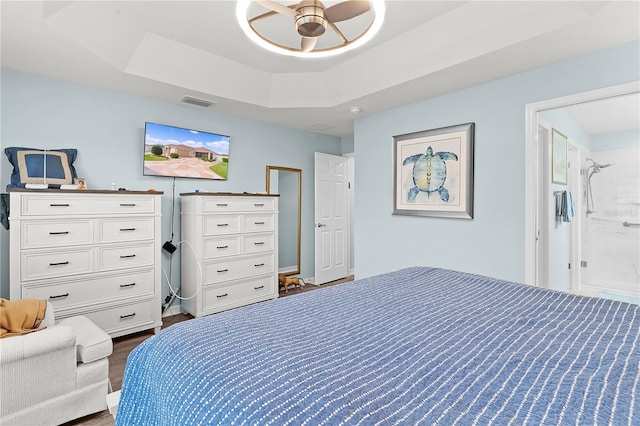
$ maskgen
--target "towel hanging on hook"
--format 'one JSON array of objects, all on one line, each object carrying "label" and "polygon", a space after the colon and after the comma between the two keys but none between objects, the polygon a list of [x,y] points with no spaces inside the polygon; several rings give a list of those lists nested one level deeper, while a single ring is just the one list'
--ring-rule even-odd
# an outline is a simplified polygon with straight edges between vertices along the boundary
[{"label": "towel hanging on hook", "polygon": [[572,193],[569,191],[564,191],[563,199],[564,209],[563,222],[570,222],[575,215],[575,207]]},{"label": "towel hanging on hook", "polygon": [[555,205],[555,215],[557,219],[563,218],[564,216],[564,209],[565,205],[563,201],[564,200],[566,199],[564,195],[567,191],[554,191]]},{"label": "towel hanging on hook", "polygon": [[570,222],[575,215],[575,207],[572,193],[568,191],[554,191],[555,205],[555,215],[557,219],[566,222]]}]

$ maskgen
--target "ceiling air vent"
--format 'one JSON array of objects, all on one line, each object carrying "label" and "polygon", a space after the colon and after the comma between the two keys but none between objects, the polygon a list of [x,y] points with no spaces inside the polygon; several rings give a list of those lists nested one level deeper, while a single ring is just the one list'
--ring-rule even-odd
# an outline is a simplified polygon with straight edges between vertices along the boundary
[{"label": "ceiling air vent", "polygon": [[206,108],[213,106],[217,104],[217,102],[188,96],[185,96],[181,98],[181,102]]},{"label": "ceiling air vent", "polygon": [[334,126],[325,125],[327,124],[318,123],[306,127],[303,129],[316,132],[320,132],[325,131],[332,128]]}]

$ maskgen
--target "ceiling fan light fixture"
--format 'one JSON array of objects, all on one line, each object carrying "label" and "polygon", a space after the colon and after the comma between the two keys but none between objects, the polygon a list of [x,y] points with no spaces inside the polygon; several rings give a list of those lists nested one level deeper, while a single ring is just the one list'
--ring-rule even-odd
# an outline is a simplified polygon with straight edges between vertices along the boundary
[{"label": "ceiling fan light fixture", "polygon": [[299,4],[296,10],[298,14],[295,20],[295,23],[298,34],[304,37],[316,37],[324,34],[327,26],[327,21],[325,18],[323,5],[319,1],[313,0],[305,0]]},{"label": "ceiling fan light fixture", "polygon": [[[335,18],[336,13],[332,13],[333,18],[328,18],[323,4],[317,0],[303,0],[295,6],[289,6],[269,0],[264,1],[254,0],[238,0],[236,7],[236,18],[241,28],[248,38],[261,47],[272,52],[290,56],[308,58],[318,58],[334,56],[357,48],[370,41],[380,29],[384,20],[385,10],[384,0],[369,0],[370,8],[368,6],[356,14],[361,14],[365,11],[370,11],[370,19],[367,26],[357,36],[347,39],[342,33],[338,34],[342,40],[338,43],[324,48],[320,43],[308,50],[309,39],[318,38],[325,33],[328,25],[336,32],[336,22],[351,18]],[[296,31],[302,38],[302,47],[282,45],[272,40],[269,36],[258,31],[253,24],[257,21],[272,16],[277,13],[293,16]],[[254,2],[267,8],[264,13],[251,17],[247,16],[250,6]],[[335,5],[330,8],[334,12]],[[330,23],[330,19],[334,19],[334,23]],[[353,13],[351,17],[358,16]]]}]

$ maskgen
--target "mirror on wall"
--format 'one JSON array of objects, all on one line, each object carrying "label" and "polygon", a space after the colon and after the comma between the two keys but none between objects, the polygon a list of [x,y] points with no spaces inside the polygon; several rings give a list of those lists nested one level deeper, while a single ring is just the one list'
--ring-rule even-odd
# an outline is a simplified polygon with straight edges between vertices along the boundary
[{"label": "mirror on wall", "polygon": [[301,274],[301,213],[302,171],[299,169],[275,166],[266,166],[266,193],[280,195],[278,203],[279,208],[278,223],[278,257],[279,273],[286,275],[292,275]]}]

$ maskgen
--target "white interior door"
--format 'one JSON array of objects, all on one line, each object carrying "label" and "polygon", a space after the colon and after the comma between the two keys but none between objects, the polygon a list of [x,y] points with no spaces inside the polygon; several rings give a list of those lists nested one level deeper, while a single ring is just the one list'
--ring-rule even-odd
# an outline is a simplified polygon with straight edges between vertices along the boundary
[{"label": "white interior door", "polygon": [[321,284],[343,278],[348,276],[349,267],[348,262],[349,255],[348,242],[348,181],[347,158],[323,153],[315,153],[315,275],[314,284]]}]

